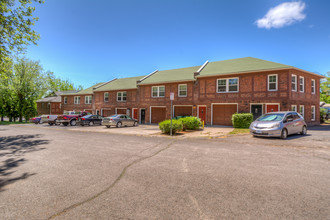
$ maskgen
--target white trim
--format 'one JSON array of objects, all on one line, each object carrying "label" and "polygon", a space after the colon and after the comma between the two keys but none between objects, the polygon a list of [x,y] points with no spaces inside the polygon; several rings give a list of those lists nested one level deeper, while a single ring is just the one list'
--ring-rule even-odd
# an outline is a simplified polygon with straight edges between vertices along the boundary
[{"label": "white trim", "polygon": [[[74,104],[80,104],[81,102],[80,103],[81,99],[80,96],[74,96]],[[79,97],[79,103],[76,103],[76,97]]]},{"label": "white trim", "polygon": [[149,116],[150,120],[149,119],[149,124],[152,124],[151,118],[152,114],[152,109],[153,107],[160,108],[165,108],[166,110],[166,106],[150,106],[150,112]]},{"label": "white trim", "polygon": [[[109,96],[110,98],[109,92],[104,92],[103,96],[104,94],[104,98],[103,101],[105,102],[109,102]],[[105,101],[105,94],[108,94],[108,101]]]},{"label": "white trim", "polygon": [[205,118],[205,122],[204,122],[206,125],[207,117],[207,105],[197,105],[197,117],[200,118],[199,115],[199,107],[201,106],[206,107]]},{"label": "white trim", "polygon": [[126,111],[125,116],[127,112],[127,108],[115,108],[115,114],[117,114],[117,109],[125,109]]},{"label": "white trim", "polygon": [[211,125],[213,125],[213,105],[237,105],[237,114],[238,112],[238,103],[211,103]]},{"label": "white trim", "polygon": [[297,105],[291,105],[291,109],[289,110],[294,111],[293,108],[294,106],[295,108],[295,112],[297,112]]},{"label": "white trim", "polygon": [[280,103],[266,103],[265,106],[265,113],[269,113],[267,111],[267,106],[270,105],[278,105],[278,111],[280,111]]},{"label": "white trim", "polygon": [[149,85],[150,87],[150,85],[154,86],[161,85],[169,84],[178,83],[185,83],[198,81],[195,79],[191,80],[183,80],[169,81],[163,82],[165,81],[160,82],[148,83],[143,83],[138,85],[141,86],[145,86]]},{"label": "white trim", "polygon": [[[157,86],[152,86],[151,89],[151,97],[154,98],[164,98],[166,95],[166,89],[165,85],[159,85]],[[159,89],[160,87],[164,87],[164,96],[159,96],[160,90]],[[157,90],[157,96],[153,96],[153,88],[155,87],[159,88]]]},{"label": "white trim", "polygon": [[[267,77],[267,87],[268,91],[274,92],[272,91],[278,91],[278,74],[268,74]],[[269,84],[270,85],[269,77],[270,78],[272,76],[276,76],[276,82],[275,86],[276,84],[276,89],[272,89],[271,91]]]},{"label": "white trim", "polygon": [[209,62],[208,59],[197,71],[197,73],[200,73]]},{"label": "white trim", "polygon": [[146,79],[160,70],[156,69],[156,70],[146,76],[145,76],[139,80],[138,79],[138,83],[139,83]]},{"label": "white trim", "polygon": [[[239,77],[233,77],[231,78],[218,78],[216,81],[216,93],[238,93],[239,91]],[[237,79],[237,91],[229,91],[229,80],[232,79]],[[218,87],[218,81],[221,80],[226,80],[226,91],[224,92],[219,92]]]},{"label": "white trim", "polygon": [[[92,95],[86,95],[85,98],[85,104],[92,104]],[[86,98],[89,97],[90,97],[90,103],[86,103]]]},{"label": "white trim", "polygon": [[[188,85],[186,84],[178,84],[178,97],[187,97],[188,91]],[[185,85],[186,87],[186,95],[184,96],[180,96],[180,85]]]},{"label": "white trim", "polygon": [[[127,91],[118,91],[117,94],[116,101],[119,102],[126,102],[127,100]],[[125,92],[126,94],[126,100],[122,100],[118,100],[118,95],[119,93],[123,94],[121,96],[121,99],[123,99],[124,96],[123,95]]]},{"label": "white trim", "polygon": [[191,106],[192,110],[192,117],[193,115],[193,105],[173,105],[172,107],[173,109],[173,113],[172,117],[174,117],[175,113],[175,108],[176,106],[181,107],[190,107]]},{"label": "white trim", "polygon": [[261,105],[262,107],[262,114],[264,114],[264,104],[262,103],[250,103],[250,113],[252,113],[252,105]]},{"label": "white trim", "polygon": [[[299,114],[303,116],[304,119],[305,117],[305,110],[304,105],[299,105]],[[302,113],[301,110],[301,106],[302,108]]]},{"label": "white trim", "polygon": [[63,101],[64,104],[67,104],[67,96],[64,96],[66,97],[62,97],[64,98]]},{"label": "white trim", "polygon": [[117,79],[118,78],[115,78],[107,82],[101,84],[95,87],[93,87],[93,90],[99,89],[98,88],[103,86]]},{"label": "white trim", "polygon": [[[312,94],[316,94],[316,81],[313,79],[311,79],[311,88]],[[314,81],[314,85],[313,87],[313,83]],[[313,89],[314,87],[314,91],[313,93]]]},{"label": "white trim", "polygon": [[[297,78],[298,78],[296,74],[292,74],[291,77],[291,87],[292,91],[297,92],[297,86],[298,88],[297,83]],[[292,79],[294,75],[295,79],[295,89],[292,89]]]},{"label": "white trim", "polygon": [[[316,109],[315,105],[312,105],[311,108],[311,121],[315,121],[316,115]],[[314,112],[313,110],[314,108]]]},{"label": "white trim", "polygon": [[[304,79],[306,79],[302,76],[299,76],[299,92],[304,93],[305,91],[305,80]],[[302,83],[303,87],[303,90],[300,89],[301,84],[300,79],[303,79],[303,84]]]}]

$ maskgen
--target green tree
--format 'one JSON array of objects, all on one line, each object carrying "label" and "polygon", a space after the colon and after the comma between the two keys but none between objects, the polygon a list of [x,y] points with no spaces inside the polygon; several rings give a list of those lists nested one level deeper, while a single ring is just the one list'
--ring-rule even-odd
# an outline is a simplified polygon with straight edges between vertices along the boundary
[{"label": "green tree", "polygon": [[[32,28],[32,27],[38,19],[38,17],[33,17],[33,12],[35,11],[35,7],[32,7],[32,0],[0,0],[0,62],[4,62],[5,58],[10,56],[13,52],[20,53],[25,51],[27,45],[31,44],[35,44],[40,37]],[[43,3],[43,0],[34,0],[34,2]]]},{"label": "green tree", "polygon": [[50,95],[56,92],[56,91],[60,91],[77,90],[82,90],[83,88],[80,84],[77,88],[71,81],[67,80],[64,80],[60,78],[55,76],[53,72],[48,71],[46,74],[46,78],[48,89],[46,96]]},{"label": "green tree", "polygon": [[322,82],[320,86],[320,100],[326,102],[326,103],[330,103],[330,71],[329,73],[328,71],[327,76]]}]

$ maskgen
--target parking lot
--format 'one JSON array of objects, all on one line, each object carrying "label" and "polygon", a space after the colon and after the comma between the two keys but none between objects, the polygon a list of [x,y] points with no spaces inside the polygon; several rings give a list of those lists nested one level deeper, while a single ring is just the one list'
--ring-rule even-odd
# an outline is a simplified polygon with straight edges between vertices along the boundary
[{"label": "parking lot", "polygon": [[103,133],[103,127],[64,127],[28,124],[18,125],[0,126],[0,219],[158,219],[294,219],[327,219],[330,215],[329,205],[330,201],[330,126],[312,127],[307,136],[295,135],[285,140],[274,138],[254,138],[249,135],[216,135],[212,138],[198,137],[172,137],[157,135],[136,135],[125,131],[137,129],[150,129],[154,132],[156,128],[145,126],[134,128],[109,129]]}]

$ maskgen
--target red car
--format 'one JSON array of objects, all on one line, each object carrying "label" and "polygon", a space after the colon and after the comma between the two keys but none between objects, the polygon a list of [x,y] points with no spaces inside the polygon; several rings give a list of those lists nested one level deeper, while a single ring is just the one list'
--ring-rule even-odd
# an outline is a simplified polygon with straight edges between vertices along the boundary
[{"label": "red car", "polygon": [[91,114],[91,113],[83,111],[83,112],[78,111],[78,112],[71,111],[69,112],[64,112],[64,114],[57,117],[57,123],[62,124],[65,126],[66,126],[70,124],[71,126],[75,126],[77,123],[78,118],[82,117],[86,115]]}]

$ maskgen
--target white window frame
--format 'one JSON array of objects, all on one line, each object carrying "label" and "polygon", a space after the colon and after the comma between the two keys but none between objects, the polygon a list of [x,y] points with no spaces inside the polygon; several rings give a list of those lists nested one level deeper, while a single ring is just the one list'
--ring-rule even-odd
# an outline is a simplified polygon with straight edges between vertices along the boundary
[{"label": "white window frame", "polygon": [[[300,92],[304,93],[305,91],[305,82],[304,77],[300,76],[299,79],[299,92]],[[302,79],[302,84],[300,80]],[[301,91],[301,87],[302,85],[302,89]]]},{"label": "white window frame", "polygon": [[85,96],[85,104],[92,104],[92,96],[91,95],[89,96]]},{"label": "white window frame", "polygon": [[315,89],[316,85],[315,87],[316,83],[316,82],[313,78],[311,81],[311,90],[312,94],[313,94],[317,93],[315,92],[316,90]]},{"label": "white window frame", "polygon": [[[235,93],[239,92],[239,77],[234,77],[232,78],[221,78],[217,79],[216,84],[216,92],[219,93]],[[229,80],[232,79],[237,79],[237,91],[229,91]],[[219,80],[226,80],[226,91],[219,91]]]},{"label": "white window frame", "polygon": [[305,111],[304,106],[305,105],[300,105],[299,107],[299,111],[300,115],[304,116],[302,117],[304,118]]},{"label": "white window frame", "polygon": [[[178,97],[187,97],[187,90],[188,88],[187,84],[179,84],[178,87]],[[185,90],[180,90],[180,86],[186,86],[186,89]],[[185,91],[186,93],[185,95],[180,95],[180,93],[181,91]]]},{"label": "white window frame", "polygon": [[[117,92],[117,102],[126,102],[127,99],[127,91],[120,91],[122,92]],[[126,99],[126,100],[123,100],[123,96],[124,98],[123,94],[126,93],[126,97],[125,95]]]},{"label": "white window frame", "polygon": [[[74,104],[80,104],[80,96],[74,96]],[[76,99],[77,97],[77,101]]]},{"label": "white window frame", "polygon": [[[104,102],[110,102],[109,101],[109,92],[105,92],[104,95]],[[106,93],[107,95],[108,100],[106,101]]]},{"label": "white window frame", "polygon": [[314,105],[312,105],[311,108],[311,121],[315,121],[315,120],[316,112],[315,114],[316,109]]},{"label": "white window frame", "polygon": [[[151,90],[151,94],[153,98],[161,98],[165,97],[166,91],[165,85],[159,85],[161,86],[152,86]],[[160,91],[160,87],[164,87],[164,96],[161,96],[159,95]],[[157,87],[157,96],[154,96],[153,93],[153,88],[156,88]]]},{"label": "white window frame", "polygon": [[[268,87],[268,91],[278,91],[278,74],[271,74],[269,75],[268,75],[267,79],[268,79],[267,83]],[[269,80],[271,76],[276,76],[276,83],[275,81],[276,88],[274,89],[270,89],[270,80]],[[274,83],[273,81],[272,83]]]},{"label": "white window frame", "polygon": [[64,97],[64,104],[67,104],[67,97]]},{"label": "white window frame", "polygon": [[[297,112],[297,105],[291,105],[291,111],[293,111]],[[293,109],[294,107],[294,111]]]},{"label": "white window frame", "polygon": [[[292,91],[295,91],[296,93],[297,89],[297,75],[293,74],[292,73],[291,85]],[[295,78],[294,82],[295,86],[295,89],[293,89],[292,85],[293,83],[292,78],[293,80],[293,76]]]}]

